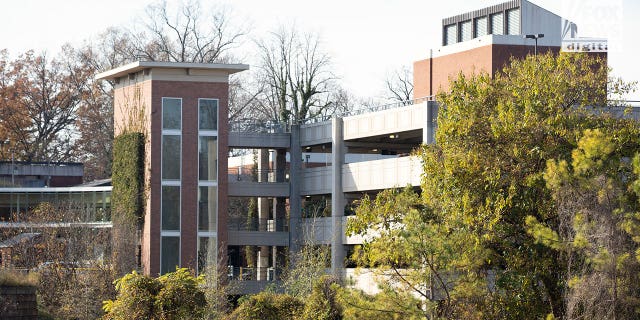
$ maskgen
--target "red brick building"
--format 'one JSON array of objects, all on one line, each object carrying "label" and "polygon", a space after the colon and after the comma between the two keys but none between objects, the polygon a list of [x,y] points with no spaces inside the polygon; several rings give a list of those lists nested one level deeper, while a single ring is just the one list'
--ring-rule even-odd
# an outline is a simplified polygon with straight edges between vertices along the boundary
[{"label": "red brick building", "polygon": [[414,97],[419,98],[430,97],[448,88],[450,78],[462,73],[468,75],[473,73],[486,72],[493,75],[497,71],[503,68],[512,57],[521,58],[536,51],[540,53],[550,51],[559,53],[565,40],[576,38],[577,28],[575,24],[526,0],[514,0],[508,2],[442,19],[442,47],[431,50],[427,59],[414,62]]},{"label": "red brick building", "polygon": [[176,266],[197,269],[208,261],[216,261],[218,244],[226,242],[227,233],[225,214],[227,201],[217,201],[227,199],[228,109],[228,78],[230,74],[248,69],[247,65],[184,63],[162,62],[135,62],[98,75],[98,79],[107,79],[115,82],[114,97],[114,127],[116,136],[127,128],[137,128],[145,133],[147,141],[145,147],[145,187],[147,192],[141,241],[141,262],[144,273],[153,275],[173,271]]}]

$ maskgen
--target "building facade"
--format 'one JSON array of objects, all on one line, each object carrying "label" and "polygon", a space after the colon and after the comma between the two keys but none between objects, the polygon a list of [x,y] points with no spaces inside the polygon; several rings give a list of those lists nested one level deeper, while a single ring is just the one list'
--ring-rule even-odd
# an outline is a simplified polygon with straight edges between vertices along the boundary
[{"label": "building facade", "polygon": [[[431,50],[427,59],[414,62],[414,97],[431,97],[439,92],[447,90],[450,78],[457,76],[460,71],[466,75],[482,72],[493,74],[504,67],[511,58],[522,58],[535,52],[543,53],[549,51],[556,53],[560,51],[563,39],[574,39],[577,34],[577,25],[526,0],[515,0],[442,19],[442,47]],[[525,35],[538,36],[538,39],[526,38]]]},{"label": "building facade", "polygon": [[[331,272],[342,277],[350,277],[362,288],[370,287],[370,278],[355,276],[346,259],[354,246],[364,243],[363,237],[347,237],[345,231],[354,201],[366,194],[374,195],[385,189],[410,185],[419,188],[422,164],[409,153],[420,145],[434,143],[438,105],[432,98],[438,91],[447,90],[449,78],[460,72],[467,74],[483,71],[493,75],[513,57],[520,58],[535,52],[560,51],[562,39],[575,37],[576,25],[525,0],[516,0],[442,19],[442,47],[431,51],[429,59],[414,62],[414,101],[349,115],[311,121],[302,124],[258,123],[228,123],[228,76],[249,68],[245,65],[150,62],[137,62],[97,75],[115,83],[114,116],[116,135],[129,130],[138,130],[146,134],[145,175],[147,193],[141,241],[143,270],[147,274],[156,275],[171,271],[177,266],[201,270],[206,265],[225,263],[229,277],[245,281],[244,292],[255,292],[276,279],[292,254],[305,245],[324,245],[331,249],[331,258],[327,265]],[[229,149],[253,149],[252,157],[229,160]],[[526,34],[545,34],[535,41]]]},{"label": "building facade", "polygon": [[227,233],[225,215],[218,214],[226,211],[226,201],[217,201],[227,197],[227,175],[218,173],[226,173],[228,148],[228,75],[249,68],[245,65],[231,65],[155,62],[136,62],[98,75],[98,79],[107,79],[115,82],[114,97],[114,121],[115,135],[128,131],[140,131],[146,134],[145,157],[145,187],[147,191],[141,241],[141,261],[144,272],[148,274],[159,274],[172,271],[178,266],[197,269],[208,260],[216,261],[218,243],[226,243]]},{"label": "building facade", "polygon": [[84,167],[83,163],[71,162],[35,162],[13,161],[0,161],[0,188],[5,187],[68,187],[78,185],[83,183]]}]

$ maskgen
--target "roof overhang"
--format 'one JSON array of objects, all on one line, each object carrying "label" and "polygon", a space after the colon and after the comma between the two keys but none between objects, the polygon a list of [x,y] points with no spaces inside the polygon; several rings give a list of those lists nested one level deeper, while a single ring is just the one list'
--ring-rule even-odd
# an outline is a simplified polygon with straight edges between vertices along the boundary
[{"label": "roof overhang", "polygon": [[147,69],[157,68],[170,69],[182,69],[199,70],[222,71],[231,74],[243,71],[249,69],[249,65],[243,64],[222,64],[200,63],[176,62],[143,61],[142,61],[138,61],[119,67],[115,68],[105,72],[100,73],[96,77],[97,80],[113,80],[127,75],[133,73]]}]

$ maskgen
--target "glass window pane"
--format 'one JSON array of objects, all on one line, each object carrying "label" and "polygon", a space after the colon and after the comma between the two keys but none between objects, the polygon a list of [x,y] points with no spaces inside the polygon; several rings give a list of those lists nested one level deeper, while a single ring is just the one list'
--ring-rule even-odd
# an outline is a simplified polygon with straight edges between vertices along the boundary
[{"label": "glass window pane", "polygon": [[217,227],[216,225],[217,199],[217,187],[199,187],[198,194],[198,230],[203,231],[210,231],[215,232]]},{"label": "glass window pane", "polygon": [[519,35],[520,33],[520,12],[518,8],[514,9],[512,9],[508,11],[507,12],[507,34],[512,35]]},{"label": "glass window pane", "polygon": [[199,130],[217,130],[217,113],[218,101],[211,99],[199,99]]},{"label": "glass window pane", "polygon": [[470,19],[469,21],[465,21],[461,23],[461,37],[460,35],[461,41],[467,41],[472,39],[472,27]]},{"label": "glass window pane", "polygon": [[162,186],[162,206],[161,210],[162,214],[162,230],[180,230],[180,186]]},{"label": "glass window pane", "polygon": [[217,181],[217,137],[213,136],[199,136],[199,180],[213,181]]},{"label": "glass window pane", "polygon": [[453,25],[449,25],[445,26],[445,44],[443,45],[448,45],[452,44],[457,43],[457,25],[455,24],[451,24]]},{"label": "glass window pane", "polygon": [[[207,271],[207,267],[215,268],[217,264],[216,254],[216,242],[217,242],[215,237],[198,237],[198,273],[200,274]],[[211,270],[214,272],[217,270]]]},{"label": "glass window pane", "polygon": [[163,129],[181,129],[181,99],[173,98],[162,98],[162,115]]},{"label": "glass window pane", "polygon": [[474,37],[481,37],[486,35],[487,33],[487,17],[482,17],[475,19],[474,24],[475,22],[475,32]]},{"label": "glass window pane", "polygon": [[175,271],[176,267],[179,267],[180,241],[180,237],[162,237],[161,244],[161,260],[160,273],[163,274]]},{"label": "glass window pane", "polygon": [[497,14],[493,14],[490,16],[491,22],[491,33],[496,35],[500,35],[504,34],[504,21],[503,14],[501,13],[495,13]]},{"label": "glass window pane", "polygon": [[180,180],[180,169],[181,165],[180,161],[181,145],[181,136],[173,135],[162,135],[162,180]]}]

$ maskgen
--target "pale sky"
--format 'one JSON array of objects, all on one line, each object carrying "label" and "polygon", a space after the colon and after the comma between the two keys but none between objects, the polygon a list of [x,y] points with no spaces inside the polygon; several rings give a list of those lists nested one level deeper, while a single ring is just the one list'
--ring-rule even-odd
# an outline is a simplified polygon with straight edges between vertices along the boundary
[{"label": "pale sky", "polygon": [[[339,76],[345,88],[360,96],[379,96],[382,91],[385,75],[403,65],[411,66],[414,61],[428,58],[429,49],[440,47],[442,18],[504,2],[500,0],[454,0],[442,1],[420,0],[325,0],[321,1],[295,0],[216,0],[231,9],[236,20],[251,25],[251,37],[256,38],[280,25],[293,23],[301,29],[319,33],[325,47],[332,59],[334,72]],[[104,1],[82,0],[0,0],[0,49],[7,48],[13,56],[32,48],[37,52],[45,51],[53,57],[64,43],[78,44],[97,35],[108,27],[129,24],[144,14],[144,9],[152,0],[116,0]],[[615,75],[629,81],[640,81],[640,64],[635,57],[640,53],[640,18],[640,0],[531,0],[536,4],[576,23],[580,37],[607,37],[609,41],[609,63]],[[640,100],[640,91],[629,95],[629,100]],[[248,60],[244,63],[253,63],[250,53],[246,53]],[[208,1],[202,0],[203,7],[207,6]]]}]

